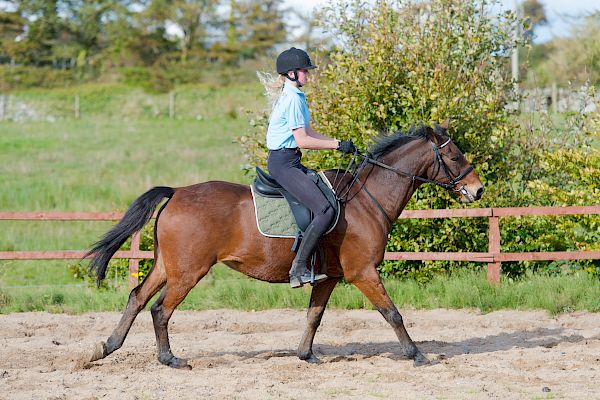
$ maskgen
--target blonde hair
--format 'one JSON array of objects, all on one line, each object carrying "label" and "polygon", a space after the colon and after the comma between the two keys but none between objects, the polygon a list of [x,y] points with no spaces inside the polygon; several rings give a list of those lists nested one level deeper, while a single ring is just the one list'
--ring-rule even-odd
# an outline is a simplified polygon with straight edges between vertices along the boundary
[{"label": "blonde hair", "polygon": [[256,73],[259,80],[264,87],[265,91],[264,93],[268,100],[270,108],[274,106],[281,94],[285,83],[286,78],[282,75],[273,76],[271,73],[258,71]]}]

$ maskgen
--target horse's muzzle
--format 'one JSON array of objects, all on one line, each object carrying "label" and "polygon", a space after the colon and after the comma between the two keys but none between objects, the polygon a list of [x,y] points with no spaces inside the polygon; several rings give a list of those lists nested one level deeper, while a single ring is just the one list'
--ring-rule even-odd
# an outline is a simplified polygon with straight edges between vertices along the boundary
[{"label": "horse's muzzle", "polygon": [[[457,191],[461,196],[461,201],[466,203],[470,203],[479,200],[482,196],[484,192],[484,188],[482,184],[477,185],[464,185],[460,187]],[[471,186],[476,186],[472,188]]]}]

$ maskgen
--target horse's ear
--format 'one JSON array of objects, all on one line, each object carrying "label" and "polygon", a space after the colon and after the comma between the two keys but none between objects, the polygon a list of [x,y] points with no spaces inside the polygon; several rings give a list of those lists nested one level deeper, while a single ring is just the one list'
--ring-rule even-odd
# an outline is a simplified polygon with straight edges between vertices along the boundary
[{"label": "horse's ear", "polygon": [[440,125],[439,125],[442,129],[447,130],[449,126],[450,120],[449,118],[445,118],[447,119]]}]

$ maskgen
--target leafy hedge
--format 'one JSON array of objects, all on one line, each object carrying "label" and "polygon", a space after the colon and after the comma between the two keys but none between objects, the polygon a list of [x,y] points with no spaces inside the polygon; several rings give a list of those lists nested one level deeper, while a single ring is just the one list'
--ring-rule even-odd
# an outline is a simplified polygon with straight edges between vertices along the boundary
[{"label": "leafy hedge", "polygon": [[47,88],[62,87],[72,85],[76,80],[75,73],[71,70],[66,70],[51,68],[43,68],[20,66],[13,66],[0,65],[0,91],[6,91],[12,88],[18,87],[23,88]]}]

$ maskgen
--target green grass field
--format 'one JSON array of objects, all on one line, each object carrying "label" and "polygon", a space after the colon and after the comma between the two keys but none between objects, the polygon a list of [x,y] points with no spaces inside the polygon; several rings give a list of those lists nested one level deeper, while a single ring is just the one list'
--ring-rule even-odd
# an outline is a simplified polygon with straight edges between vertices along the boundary
[{"label": "green grass field", "polygon": [[[440,308],[472,308],[487,312],[503,309],[545,309],[551,314],[583,310],[600,311],[600,299],[590,293],[600,293],[600,281],[591,279],[583,273],[560,277],[532,276],[517,282],[505,280],[497,287],[489,286],[484,273],[470,272],[435,277],[430,283],[423,285],[411,280],[403,281],[388,279],[384,283],[392,299],[398,307],[423,309]],[[273,308],[290,308],[301,309],[307,307],[310,296],[310,287],[292,290],[287,284],[270,284],[250,279],[222,265],[217,265],[190,293],[178,309],[197,310],[227,308],[250,310],[261,310]],[[98,289],[84,285],[83,286],[13,287],[9,289],[0,287],[0,313],[30,311],[41,311],[75,313],[90,311],[121,311],[126,303],[128,294],[125,284],[116,289]],[[353,286],[341,282],[335,289],[329,302],[330,307],[345,309],[371,308],[370,302]],[[68,278],[64,267],[61,273],[53,277],[57,282]],[[32,276],[32,282],[40,281]],[[5,280],[5,271],[0,279]]]},{"label": "green grass field", "polygon": [[[177,92],[178,118],[169,119],[165,95],[150,95],[121,86],[90,86],[48,91],[28,91],[15,94],[15,98],[45,116],[42,121],[0,121],[0,211],[124,211],[131,202],[150,187],[158,185],[181,186],[214,179],[250,183],[240,167],[244,162],[240,148],[232,139],[248,130],[248,122],[240,108],[260,109],[266,105],[258,85],[248,84],[244,86],[220,88],[203,86],[182,88]],[[464,272],[437,278],[425,286],[412,281],[386,280],[386,286],[398,306],[421,308],[447,307],[451,308],[472,307],[487,311],[505,308],[541,308],[553,313],[576,310],[599,310],[600,283],[582,274],[554,277],[530,276],[516,282],[505,280],[499,288],[490,288],[481,272]],[[73,313],[104,310],[121,310],[127,297],[126,282],[113,282],[114,289],[95,289],[72,276],[69,267],[73,261],[0,261],[0,313],[39,310]],[[218,265],[190,294],[181,308],[188,309],[224,308],[259,309],[289,307],[300,308],[307,306],[310,290],[292,290],[286,285],[271,285],[246,278]],[[58,222],[0,221],[0,251],[85,249],[111,226],[111,222]],[[370,307],[365,298],[353,287],[341,283],[334,292],[330,305],[342,308]],[[76,121],[69,114],[73,93],[81,94],[82,118]]]},{"label": "green grass field", "polygon": [[[0,211],[124,211],[132,201],[149,188],[156,185],[183,186],[210,180],[225,180],[246,183],[250,180],[242,172],[243,159],[240,148],[233,140],[248,129],[248,122],[241,109],[264,107],[260,86],[253,85],[219,90],[203,86],[182,88],[177,98],[179,110],[174,120],[164,115],[144,115],[148,102],[165,100],[165,95],[150,95],[126,87],[95,86],[55,90],[33,90],[13,94],[14,98],[41,114],[53,117],[43,121],[0,121],[0,179],[2,183],[0,194]],[[0,251],[29,250],[66,250],[87,248],[111,226],[112,222],[54,221],[0,221]],[[8,293],[13,298],[32,298],[40,301],[58,285],[74,285],[83,283],[70,275],[68,267],[73,261],[0,261],[0,290],[5,300]],[[65,111],[74,93],[80,93],[82,105],[82,119],[76,120]],[[82,289],[72,286],[65,289],[79,293]],[[0,299],[0,310],[4,308]]]}]

